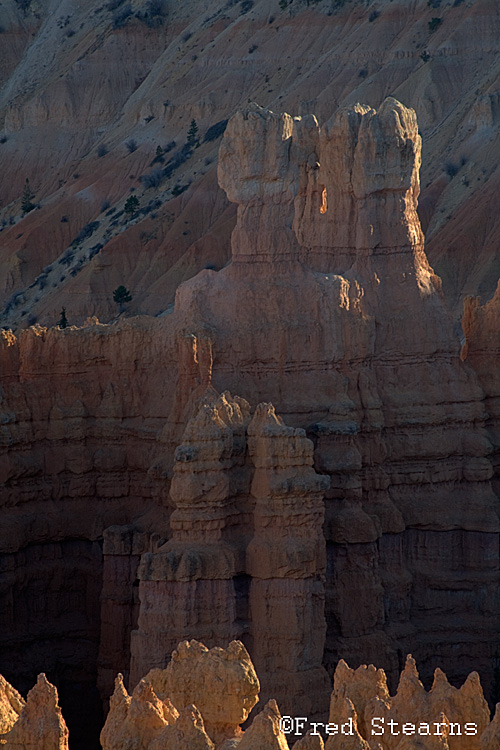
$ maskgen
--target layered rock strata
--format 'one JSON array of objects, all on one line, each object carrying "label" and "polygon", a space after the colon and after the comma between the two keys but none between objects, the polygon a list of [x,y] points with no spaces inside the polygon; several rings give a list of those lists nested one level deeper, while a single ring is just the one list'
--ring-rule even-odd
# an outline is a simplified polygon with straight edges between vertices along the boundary
[{"label": "layered rock strata", "polygon": [[[354,664],[378,660],[394,683],[409,650],[418,657],[425,683],[437,661],[458,680],[475,665],[490,683],[500,616],[497,594],[500,571],[494,369],[490,358],[497,344],[472,345],[481,338],[463,323],[469,344],[465,362],[436,278],[425,257],[417,209],[421,144],[414,112],[390,98],[377,110],[359,105],[340,111],[321,128],[312,114],[297,118],[252,106],[235,114],[228,124],[219,154],[219,181],[238,213],[232,240],[232,262],[219,272],[207,269],[178,288],[174,310],[159,320],[142,317],[103,327],[91,321],[82,329],[30,329],[19,336],[1,331],[2,562],[11,576],[2,596],[3,638],[6,645],[17,627],[41,655],[42,633],[16,625],[14,613],[28,598],[19,559],[47,559],[47,571],[58,570],[59,543],[76,554],[82,569],[74,608],[89,617],[82,636],[93,652],[75,650],[87,680],[95,671],[98,648],[103,692],[119,667],[133,687],[150,667],[162,668],[179,639],[198,637],[212,647],[240,637],[255,655],[266,696],[276,698],[280,706],[313,700],[341,656]],[[40,597],[39,619],[53,633],[49,608],[66,582],[48,574],[50,596]],[[264,644],[261,633],[271,625],[277,633]],[[18,675],[8,660],[10,681]],[[80,562],[90,555],[96,566]],[[63,657],[53,665],[59,675]],[[101,629],[99,593],[103,592]]]},{"label": "layered rock strata", "polygon": [[[131,685],[151,667],[163,667],[172,641],[187,631],[211,645],[243,637],[248,644],[263,682],[264,698],[279,695],[290,711],[294,705],[309,713],[321,711],[329,680],[321,664],[325,637],[324,598],[325,548],[322,526],[324,516],[323,497],[329,481],[313,470],[313,446],[303,431],[285,426],[270,404],[259,404],[251,420],[249,403],[226,392],[219,397],[211,387],[195,406],[195,413],[188,423],[180,446],[176,450],[171,496],[176,508],[171,517],[172,538],[155,552],[143,555],[138,573],[140,602],[138,629],[133,632]],[[304,642],[310,644],[304,654]]]},{"label": "layered rock strata", "polygon": [[[219,182],[239,210],[232,238],[233,262],[217,274],[207,270],[178,288],[175,315],[181,326],[196,331],[212,330],[212,385],[239,391],[253,404],[269,397],[286,422],[306,427],[315,443],[315,469],[330,476],[324,528],[327,542],[326,618],[328,625],[325,662],[331,670],[341,654],[355,661],[384,654],[384,664],[393,678],[409,645],[424,663],[430,651],[451,666],[452,647],[474,655],[483,670],[490,671],[498,610],[477,599],[477,574],[492,596],[499,569],[496,547],[498,530],[497,497],[492,488],[491,441],[485,427],[484,393],[473,372],[460,361],[458,341],[437,280],[426,259],[417,212],[421,144],[414,112],[388,98],[377,112],[361,105],[340,112],[320,129],[313,115],[295,119],[253,106],[230,119],[219,153]],[[456,624],[456,585],[462,591],[461,624]],[[480,646],[476,633],[479,626],[485,635]],[[488,563],[480,549],[489,547]]]}]

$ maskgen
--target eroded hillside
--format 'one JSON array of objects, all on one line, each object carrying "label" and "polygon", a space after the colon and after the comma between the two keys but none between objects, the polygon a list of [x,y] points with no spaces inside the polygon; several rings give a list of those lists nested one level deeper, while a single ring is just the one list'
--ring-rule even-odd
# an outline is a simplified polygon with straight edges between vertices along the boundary
[{"label": "eroded hillside", "polygon": [[[497,248],[500,229],[494,208],[498,186],[499,60],[496,49],[500,31],[499,5],[493,0],[365,0],[321,0],[317,2],[264,0],[175,2],[171,0],[51,1],[5,0],[0,8],[0,223],[0,302],[3,325],[56,324],[65,305],[70,323],[81,323],[90,314],[108,321],[118,313],[111,291],[123,283],[133,292],[129,312],[157,315],[169,310],[178,284],[208,266],[219,270],[230,259],[230,235],[236,216],[215,178],[217,151],[226,119],[250,100],[279,112],[315,113],[321,124],[341,106],[361,101],[377,108],[388,94],[416,110],[424,143],[420,213],[428,239],[427,251],[458,321],[464,294],[492,295],[500,269]],[[28,178],[35,209],[23,214],[21,198]],[[137,211],[122,212],[130,194],[140,199]],[[193,118],[199,130],[187,141]]]}]

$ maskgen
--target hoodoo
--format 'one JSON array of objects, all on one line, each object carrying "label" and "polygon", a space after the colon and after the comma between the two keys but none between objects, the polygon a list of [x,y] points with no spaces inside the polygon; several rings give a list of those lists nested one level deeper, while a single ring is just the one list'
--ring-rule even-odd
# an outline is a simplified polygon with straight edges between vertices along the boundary
[{"label": "hoodoo", "polygon": [[[350,663],[377,662],[394,684],[407,652],[415,653],[427,681],[437,660],[455,680],[476,668],[489,688],[500,618],[497,590],[500,580],[498,496],[498,376],[492,359],[498,352],[498,295],[484,307],[469,300],[464,321],[466,345],[462,351],[437,278],[427,260],[417,210],[421,142],[414,111],[389,97],[377,111],[361,104],[340,111],[321,128],[313,115],[294,117],[251,105],[231,117],[220,148],[218,182],[238,209],[230,263],[219,272],[207,269],[177,288],[174,312],[159,319],[140,317],[61,330],[32,327],[19,335],[0,331],[2,522],[1,634],[5,677],[24,691],[42,667],[53,681],[89,692],[97,685],[107,701],[117,672],[125,674],[112,699],[108,723],[118,713],[125,728],[155,718],[150,747],[170,747],[181,723],[204,750],[223,739],[228,726],[203,709],[201,698],[181,706],[170,696],[179,718],[172,722],[142,679],[149,670],[169,670],[170,654],[180,640],[197,638],[212,649],[240,639],[255,663],[261,684],[262,713],[240,742],[241,750],[260,746],[251,736],[273,737],[274,747],[286,747],[276,733],[278,710],[315,717],[328,711],[329,678],[341,657]],[[354,693],[335,692],[335,713],[356,722],[360,748],[366,746],[366,726],[375,701],[385,717],[402,716],[397,696],[391,700],[381,673],[363,672],[356,678],[339,666]],[[452,712],[475,688],[472,681],[457,697],[421,699],[430,718]],[[422,691],[409,661],[399,690]],[[233,645],[223,659],[227,667],[242,658]],[[36,589],[36,621],[31,622],[27,601]],[[68,651],[50,648],[50,639],[64,638]],[[460,750],[466,747],[445,738],[439,747]],[[445,693],[439,674],[431,695]],[[20,657],[30,643],[33,662]],[[303,747],[319,747],[313,738],[301,740]],[[473,705],[485,713],[483,694]],[[329,737],[327,750],[340,747]]]}]

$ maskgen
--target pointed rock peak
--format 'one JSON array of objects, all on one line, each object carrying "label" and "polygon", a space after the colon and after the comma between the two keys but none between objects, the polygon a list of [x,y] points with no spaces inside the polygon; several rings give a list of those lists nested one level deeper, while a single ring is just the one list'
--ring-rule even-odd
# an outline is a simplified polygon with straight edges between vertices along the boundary
[{"label": "pointed rock peak", "polygon": [[42,673],[38,675],[36,685],[29,691],[27,699],[27,704],[36,701],[37,705],[42,705],[56,709],[59,709],[57,688],[48,681],[45,674]]},{"label": "pointed rock peak", "polygon": [[239,424],[243,424],[247,422],[250,416],[251,408],[249,403],[244,399],[238,396],[232,396],[230,392],[226,390],[220,396],[217,402],[218,409],[223,412],[227,423],[232,425]]},{"label": "pointed rock peak", "polygon": [[25,701],[17,691],[0,675],[0,736],[11,729],[25,705]]},{"label": "pointed rock peak", "polygon": [[203,719],[201,714],[195,705],[191,704],[185,707],[179,714],[178,723],[178,727],[187,730],[189,734],[191,729],[196,729],[205,732]]},{"label": "pointed rock peak", "polygon": [[152,686],[150,682],[143,677],[133,691],[132,696],[133,700],[152,703],[153,705],[157,704],[159,700],[154,691]]},{"label": "pointed rock peak", "polygon": [[36,685],[29,691],[26,704],[12,728],[4,737],[6,750],[21,750],[21,748],[41,750],[68,750],[68,731],[59,707],[57,689],[47,679],[43,673],[38,676]]},{"label": "pointed rock peak", "polygon": [[112,710],[118,706],[122,701],[128,699],[129,695],[124,685],[123,676],[120,672],[115,679],[114,687],[114,691],[110,699],[110,710]]},{"label": "pointed rock peak", "polygon": [[335,670],[334,677],[334,687],[335,691],[339,690],[347,684],[352,681],[354,674],[354,670],[350,668],[346,662],[342,659],[340,659]]},{"label": "pointed rock peak", "polygon": [[428,695],[427,694],[423,685],[419,678],[419,674],[417,670],[416,663],[411,654],[409,654],[406,660],[405,667],[401,674],[398,686],[397,693],[398,696],[409,693],[413,695],[420,693]]},{"label": "pointed rock peak", "polygon": [[477,672],[473,671],[468,676],[463,684],[459,690],[462,695],[470,697],[474,696],[484,701],[484,695],[479,675]]},{"label": "pointed rock peak", "polygon": [[280,721],[281,717],[275,700],[270,700],[261,712],[257,715],[249,729],[245,733],[237,749],[240,750],[270,750],[290,750],[287,741],[280,727]]},{"label": "pointed rock peak", "polygon": [[275,408],[272,403],[260,403],[257,406],[253,417],[248,428],[248,434],[253,436],[262,433],[267,432],[271,429],[273,432],[276,428],[281,428],[285,427],[284,421],[280,416],[276,414]]},{"label": "pointed rock peak", "polygon": [[482,734],[480,739],[481,745],[481,750],[497,750],[500,746],[500,703],[497,703],[494,716],[490,724],[486,728]]},{"label": "pointed rock peak", "polygon": [[434,698],[438,694],[447,694],[452,693],[457,691],[449,682],[446,675],[440,668],[436,668],[434,674],[434,678],[433,683],[430,692]]},{"label": "pointed rock peak", "polygon": [[325,745],[322,738],[320,734],[312,734],[310,731],[305,737],[298,741],[293,745],[292,750],[324,750]]},{"label": "pointed rock peak", "polygon": [[443,670],[438,667],[438,668],[435,669],[434,674],[434,678],[432,690],[439,683],[444,682],[448,684],[449,684],[448,679],[446,675]]},{"label": "pointed rock peak", "polygon": [[412,655],[408,654],[406,658],[405,665],[404,669],[402,674],[410,675],[410,674],[414,675],[418,680],[419,674],[416,666],[416,662]]}]

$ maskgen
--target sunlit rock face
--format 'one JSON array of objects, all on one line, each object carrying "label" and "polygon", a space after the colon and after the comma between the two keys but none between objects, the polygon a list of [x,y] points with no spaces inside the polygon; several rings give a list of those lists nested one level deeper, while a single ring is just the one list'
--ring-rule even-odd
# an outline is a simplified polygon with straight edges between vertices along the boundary
[{"label": "sunlit rock face", "polygon": [[[326,710],[316,723],[309,717],[288,716],[272,698],[258,710],[252,711],[259,699],[259,681],[248,653],[240,641],[232,641],[226,649],[218,647],[208,649],[201,643],[193,640],[179,643],[166,669],[154,669],[141,679],[131,694],[125,688],[122,674],[116,677],[108,714],[100,735],[101,750],[274,750],[497,750],[499,735],[498,707],[492,719],[477,672],[470,673],[460,688],[452,687],[442,669],[436,668],[431,689],[427,691],[420,680],[415,660],[408,654],[396,692],[389,694],[385,670],[364,664],[353,670],[341,659],[335,671],[329,714]],[[68,750],[68,732],[58,704],[57,692],[42,673],[25,703],[6,680],[0,679],[0,703],[2,720],[8,715],[8,731],[0,736],[0,744],[7,750]]]},{"label": "sunlit rock face", "polygon": [[[165,668],[172,649],[184,638],[198,638],[211,648],[240,638],[256,662],[264,702],[274,697],[287,713],[322,711],[330,675],[341,656],[354,664],[376,660],[394,681],[410,649],[428,680],[437,657],[455,679],[475,668],[490,681],[498,622],[499,561],[495,429],[485,407],[496,398],[488,348],[480,345],[472,307],[465,329],[469,344],[465,361],[437,279],[427,261],[416,211],[421,142],[414,112],[390,97],[376,110],[360,104],[341,111],[321,127],[313,115],[297,118],[251,105],[231,117],[222,142],[218,170],[220,184],[238,210],[230,263],[220,271],[205,270],[178,288],[174,311],[159,320],[143,316],[105,326],[92,321],[80,329],[30,329],[18,337],[1,331],[3,521],[2,553],[13,583],[23,577],[12,558],[33,544],[90,544],[103,579],[100,598],[95,573],[84,569],[75,608],[85,614],[94,643],[92,660],[76,648],[74,657],[86,672],[96,671],[103,699],[109,697],[115,673],[122,670],[131,690],[151,668]],[[64,584],[53,574],[39,616],[51,623],[51,608]],[[5,643],[13,630],[13,605],[7,588],[2,590]],[[496,316],[488,312],[488,329],[495,335]],[[17,588],[22,607],[25,588]]]}]

